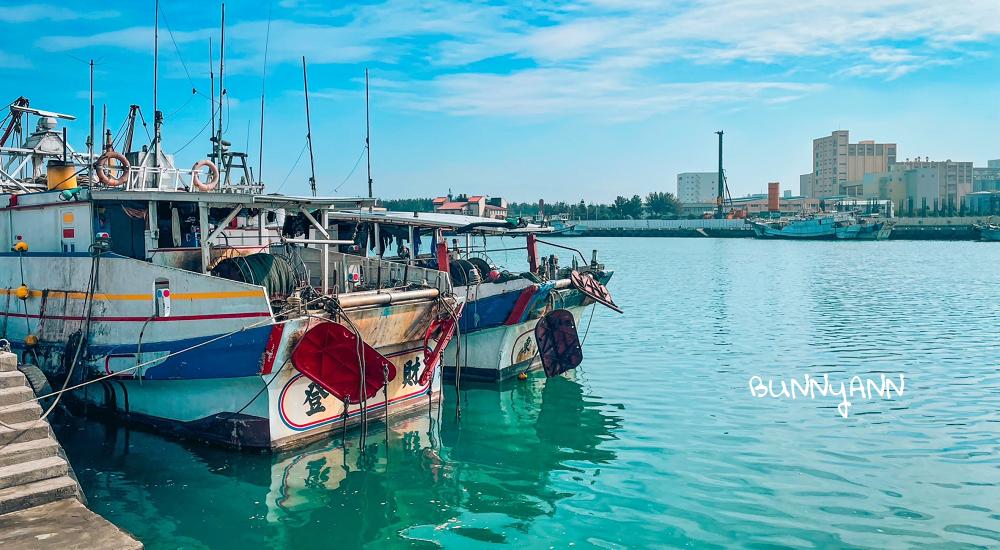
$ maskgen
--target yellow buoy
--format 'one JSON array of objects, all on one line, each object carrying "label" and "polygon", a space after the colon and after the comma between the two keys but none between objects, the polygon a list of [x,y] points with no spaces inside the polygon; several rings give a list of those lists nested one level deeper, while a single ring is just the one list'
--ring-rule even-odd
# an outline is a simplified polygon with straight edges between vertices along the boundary
[{"label": "yellow buoy", "polygon": [[47,165],[48,190],[60,190],[77,188],[76,168],[73,163],[56,160],[50,160]]},{"label": "yellow buoy", "polygon": [[16,297],[22,300],[26,300],[29,295],[29,289],[24,285],[22,285],[16,289]]},{"label": "yellow buoy", "polygon": [[25,338],[25,344],[30,347],[32,347],[38,344],[38,337],[33,334],[28,334]]},{"label": "yellow buoy", "polygon": [[14,249],[15,251],[20,253],[27,252],[28,250],[28,246],[26,242],[20,241],[15,244]]},{"label": "yellow buoy", "polygon": [[517,375],[518,380],[526,380],[528,377],[527,373],[523,372]]}]

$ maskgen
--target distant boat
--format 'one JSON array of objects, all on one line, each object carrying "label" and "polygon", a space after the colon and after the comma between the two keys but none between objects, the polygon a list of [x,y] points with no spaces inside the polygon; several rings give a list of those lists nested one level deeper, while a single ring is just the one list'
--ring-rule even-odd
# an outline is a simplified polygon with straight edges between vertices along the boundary
[{"label": "distant boat", "polygon": [[1000,241],[1000,224],[995,223],[991,216],[986,222],[978,223],[972,226],[980,231],[980,237],[982,241]]},{"label": "distant boat", "polygon": [[844,239],[885,240],[891,232],[893,223],[876,219],[871,220],[867,219],[860,220],[851,212],[832,212],[806,215],[788,219],[750,222],[758,238],[778,239],[825,240]]}]

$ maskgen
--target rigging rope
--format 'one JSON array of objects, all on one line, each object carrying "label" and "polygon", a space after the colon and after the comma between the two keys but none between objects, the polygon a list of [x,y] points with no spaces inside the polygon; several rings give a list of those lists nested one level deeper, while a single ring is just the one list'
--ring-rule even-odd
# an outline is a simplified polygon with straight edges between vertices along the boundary
[{"label": "rigging rope", "polygon": [[344,185],[353,174],[360,163],[360,161],[364,156],[365,152],[368,148],[367,144],[363,149],[356,163],[349,174],[341,184],[337,186],[334,190],[335,193]]},{"label": "rigging rope", "polygon": [[167,28],[168,32],[175,47],[175,50],[189,81],[192,86],[193,93],[196,93],[195,86],[190,74],[182,57],[180,51],[166,17],[161,4],[157,1],[157,6]]},{"label": "rigging rope", "polygon": [[281,190],[284,185],[292,174],[299,161],[302,157],[308,145],[308,140],[304,145],[300,153],[288,174],[286,176],[282,183],[275,192],[276,193]]},{"label": "rigging rope", "polygon": [[214,113],[213,115],[213,120],[211,120],[203,126],[203,128],[192,138],[186,144],[176,151],[175,150],[174,156],[182,151],[203,133],[214,120]]},{"label": "rigging rope", "polygon": [[192,94],[189,97],[180,107],[170,114],[163,119],[165,120],[169,119],[177,114],[182,110],[189,104],[191,100],[195,98],[197,94],[195,90],[192,90]]}]

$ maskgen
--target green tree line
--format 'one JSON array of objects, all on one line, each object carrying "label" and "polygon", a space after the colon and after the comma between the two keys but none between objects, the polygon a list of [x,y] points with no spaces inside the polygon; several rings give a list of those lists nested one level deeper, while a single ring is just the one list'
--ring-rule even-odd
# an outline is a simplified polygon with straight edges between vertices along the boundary
[{"label": "green tree line", "polygon": [[[567,214],[571,219],[636,219],[644,217],[661,218],[683,217],[682,204],[671,192],[650,192],[645,199],[636,194],[629,198],[620,195],[611,204],[589,203],[583,200],[576,203],[561,201],[545,204],[545,215]],[[433,198],[399,199],[381,200],[380,204],[389,210],[400,211],[433,212]],[[538,215],[538,202],[510,202],[508,206],[508,216],[533,217]]]}]

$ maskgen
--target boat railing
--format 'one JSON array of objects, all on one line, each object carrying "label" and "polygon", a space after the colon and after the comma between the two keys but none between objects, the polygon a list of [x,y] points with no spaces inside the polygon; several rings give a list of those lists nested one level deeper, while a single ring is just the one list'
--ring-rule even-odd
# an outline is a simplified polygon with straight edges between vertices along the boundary
[{"label": "boat railing", "polygon": [[[211,189],[205,190],[196,188],[193,184],[197,176],[203,183],[206,177],[197,170],[147,166],[129,166],[128,177],[121,188],[130,191],[198,191],[224,193],[259,194],[263,189],[263,185],[252,183],[248,184],[241,180],[237,185],[228,180],[226,172],[220,174],[220,183]],[[121,170],[121,167],[111,169]]]},{"label": "boat railing", "polygon": [[[414,285],[434,288],[443,294],[452,293],[452,282],[449,274],[441,271],[408,264],[404,261],[391,261],[374,257],[368,257],[329,251],[328,288],[337,288],[341,292],[368,290],[382,290]],[[322,287],[322,252],[319,248],[297,247],[296,252],[309,273],[311,284],[317,288]],[[286,245],[272,245],[272,252],[275,247]]]},{"label": "boat railing", "polygon": [[[366,287],[382,289],[408,285],[422,285],[438,289],[442,293],[449,293],[453,290],[450,275],[439,270],[410,265],[404,262],[386,260],[373,257],[366,257],[338,253],[346,274],[350,276],[353,268],[357,269],[362,282]],[[335,254],[331,254],[332,262]]]}]

